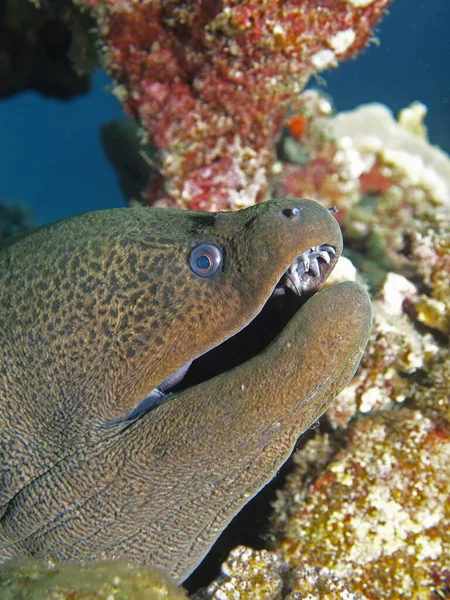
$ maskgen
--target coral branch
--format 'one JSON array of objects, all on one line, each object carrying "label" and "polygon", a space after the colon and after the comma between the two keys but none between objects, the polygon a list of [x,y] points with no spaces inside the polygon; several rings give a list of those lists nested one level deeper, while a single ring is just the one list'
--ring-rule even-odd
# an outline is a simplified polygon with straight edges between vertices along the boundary
[{"label": "coral branch", "polygon": [[367,43],[373,28],[391,0],[255,0],[193,1],[153,0],[149,2],[130,0],[78,0],[82,4],[91,9],[97,20],[108,69],[117,85],[116,90],[128,113],[142,125],[148,136],[160,150],[162,175],[165,182],[161,199],[188,208],[214,210],[239,208],[264,199],[274,158],[274,145],[283,123],[286,104],[302,90],[311,75],[357,55]]}]

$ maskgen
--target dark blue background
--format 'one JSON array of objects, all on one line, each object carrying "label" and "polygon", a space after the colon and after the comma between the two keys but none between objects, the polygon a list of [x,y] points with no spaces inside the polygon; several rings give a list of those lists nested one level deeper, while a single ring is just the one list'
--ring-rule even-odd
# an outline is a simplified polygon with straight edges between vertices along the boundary
[{"label": "dark blue background", "polygon": [[[123,201],[112,170],[106,160],[99,142],[99,127],[105,121],[122,115],[119,103],[104,89],[108,82],[104,74],[97,73],[93,93],[67,103],[44,99],[33,93],[19,95],[9,100],[0,101],[0,198],[26,201],[32,205],[41,223],[95,209],[122,206]],[[389,105],[395,112],[415,100],[420,100],[429,106],[428,124],[431,141],[450,151],[450,45],[448,33],[450,22],[450,0],[394,0],[389,11],[376,32],[381,43],[380,47],[373,44],[357,60],[342,64],[338,69],[324,74],[327,82],[326,92],[331,95],[338,110],[352,108],[363,102],[380,101]]]}]

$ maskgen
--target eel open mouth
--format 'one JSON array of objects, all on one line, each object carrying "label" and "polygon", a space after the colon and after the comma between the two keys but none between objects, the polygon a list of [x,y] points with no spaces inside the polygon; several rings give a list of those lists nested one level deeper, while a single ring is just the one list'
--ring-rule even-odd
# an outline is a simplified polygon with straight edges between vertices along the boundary
[{"label": "eel open mouth", "polygon": [[259,314],[240,331],[219,345],[193,361],[183,376],[171,389],[164,386],[164,392],[182,390],[207,380],[214,376],[231,369],[251,358],[266,348],[278,335],[294,315],[316,291],[320,289],[337,262],[337,250],[330,243],[309,248],[296,258],[288,267]]},{"label": "eel open mouth", "polygon": [[184,365],[149,393],[122,421],[131,422],[169,399],[173,393],[177,393],[227,371],[252,358],[265,349],[278,335],[294,315],[316,291],[320,289],[337,262],[337,249],[328,243],[311,247],[298,256],[287,268],[260,313],[239,332],[192,361]]},{"label": "eel open mouth", "polygon": [[305,292],[309,295],[320,287],[328,275],[331,269],[326,269],[324,265],[330,265],[336,254],[336,249],[327,243],[319,246],[314,246],[305,251],[290,264],[279,284],[275,290],[279,289],[280,284],[291,290],[301,297]]}]

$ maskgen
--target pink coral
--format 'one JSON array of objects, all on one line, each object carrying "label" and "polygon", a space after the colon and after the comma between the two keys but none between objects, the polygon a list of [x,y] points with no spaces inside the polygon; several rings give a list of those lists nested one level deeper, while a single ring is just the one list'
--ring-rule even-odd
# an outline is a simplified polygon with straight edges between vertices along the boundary
[{"label": "pink coral", "polygon": [[338,65],[338,61],[356,56],[367,43],[373,27],[378,21],[391,0],[348,1],[338,0],[226,0],[222,2],[157,0],[142,3],[131,0],[78,0],[91,10],[98,21],[100,38],[103,42],[107,68],[117,84],[116,89],[128,113],[138,120],[161,152],[161,173],[165,181],[160,200],[187,208],[212,210],[240,208],[263,199],[267,189],[269,176],[275,157],[275,140],[282,127],[287,102],[299,93],[313,73]]}]

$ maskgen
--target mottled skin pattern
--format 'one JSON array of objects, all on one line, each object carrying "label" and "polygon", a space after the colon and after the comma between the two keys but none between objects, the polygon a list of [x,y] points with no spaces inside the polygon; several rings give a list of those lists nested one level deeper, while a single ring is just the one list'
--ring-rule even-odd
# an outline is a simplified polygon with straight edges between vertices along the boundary
[{"label": "mottled skin pattern", "polygon": [[[269,480],[288,457],[299,435],[315,421],[354,373],[366,343],[371,321],[370,303],[365,292],[355,284],[339,284],[312,296],[265,351],[238,367],[177,394],[130,425],[111,423],[127,414],[149,392],[177,368],[240,330],[259,313],[289,264],[308,247],[326,242],[341,251],[341,235],[334,217],[313,201],[285,199],[270,201],[236,213],[214,214],[139,208],[90,213],[37,230],[0,249],[0,560],[19,555],[66,559],[122,556],[166,569],[179,583],[192,571],[233,516]],[[203,241],[213,241],[224,250],[223,270],[209,279],[200,279],[189,269],[188,258],[191,248]],[[294,206],[301,208],[298,220],[286,216]]]}]

